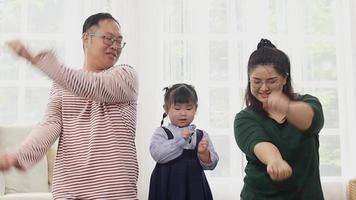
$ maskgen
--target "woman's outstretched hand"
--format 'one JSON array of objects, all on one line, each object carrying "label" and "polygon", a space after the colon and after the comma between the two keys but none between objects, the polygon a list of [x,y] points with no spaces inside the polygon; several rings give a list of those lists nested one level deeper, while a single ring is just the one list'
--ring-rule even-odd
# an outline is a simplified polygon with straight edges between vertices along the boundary
[{"label": "woman's outstretched hand", "polygon": [[288,163],[285,160],[281,159],[275,159],[267,164],[267,172],[272,180],[275,181],[282,181],[288,178],[292,175],[292,169]]},{"label": "woman's outstretched hand", "polygon": [[266,104],[264,104],[264,109],[268,111],[268,112],[277,113],[280,115],[287,115],[289,108],[290,100],[286,95],[281,92],[273,92],[268,96],[268,100]]}]

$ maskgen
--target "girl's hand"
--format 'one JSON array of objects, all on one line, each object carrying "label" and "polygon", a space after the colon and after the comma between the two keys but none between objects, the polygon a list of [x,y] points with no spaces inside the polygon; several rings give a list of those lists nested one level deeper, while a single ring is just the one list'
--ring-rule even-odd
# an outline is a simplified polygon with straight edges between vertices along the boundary
[{"label": "girl's hand", "polygon": [[198,146],[198,153],[204,153],[208,151],[208,147],[209,143],[208,138],[205,136],[203,136],[203,137],[199,143]]},{"label": "girl's hand", "polygon": [[208,143],[208,138],[205,136],[203,136],[203,137],[199,143],[198,146],[198,156],[201,161],[205,163],[211,163],[212,161],[210,157],[210,151],[208,149],[209,141]]},{"label": "girl's hand", "polygon": [[190,136],[191,135],[188,129],[186,127],[182,132],[181,134],[184,139],[187,140]]},{"label": "girl's hand", "polygon": [[275,181],[282,181],[288,178],[292,175],[292,169],[286,161],[281,159],[276,159],[267,164],[267,172],[272,180]]}]

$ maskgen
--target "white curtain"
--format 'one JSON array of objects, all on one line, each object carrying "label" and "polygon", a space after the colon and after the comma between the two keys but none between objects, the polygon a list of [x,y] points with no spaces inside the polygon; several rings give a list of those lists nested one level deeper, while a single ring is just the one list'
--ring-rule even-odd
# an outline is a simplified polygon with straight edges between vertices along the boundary
[{"label": "white curtain", "polygon": [[[139,199],[147,199],[150,174],[155,164],[148,151],[151,134],[161,121],[163,97],[162,87],[178,82],[187,82],[195,85],[199,96],[199,107],[195,123],[209,133],[220,156],[220,162],[215,170],[207,173],[215,199],[239,199],[243,176],[244,158],[234,140],[232,123],[235,114],[244,107],[243,96],[246,83],[246,66],[248,58],[261,38],[268,38],[289,55],[292,63],[292,74],[295,90],[301,93],[311,93],[319,97],[323,104],[326,122],[320,138],[320,155],[322,179],[326,200],[346,199],[348,179],[356,178],[356,164],[353,154],[356,150],[353,144],[356,139],[355,133],[356,109],[355,103],[356,85],[354,79],[356,73],[354,69],[356,54],[355,26],[356,22],[356,3],[352,0],[212,0],[88,0],[71,1],[67,0],[0,0],[0,44],[10,38],[20,38],[35,52],[47,48],[54,48],[61,59],[68,67],[79,68],[83,65],[83,57],[81,39],[81,27],[86,17],[97,12],[110,12],[119,20],[127,44],[119,61],[136,67],[140,80],[140,86],[137,134],[136,141],[140,166],[139,187]],[[45,76],[29,67],[27,63],[20,61],[0,50],[0,124],[37,124],[42,117],[47,100],[51,82]]]}]

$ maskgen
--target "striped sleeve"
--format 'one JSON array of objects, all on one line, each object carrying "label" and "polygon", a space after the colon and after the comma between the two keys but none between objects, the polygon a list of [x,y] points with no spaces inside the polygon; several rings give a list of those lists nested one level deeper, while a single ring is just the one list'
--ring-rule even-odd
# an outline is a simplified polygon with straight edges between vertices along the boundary
[{"label": "striped sleeve", "polygon": [[17,159],[21,168],[25,170],[29,169],[35,164],[41,160],[48,150],[54,143],[60,135],[62,127],[61,106],[61,91],[58,87],[54,86],[51,90],[50,98],[45,115],[43,122],[34,128],[32,130],[29,135],[16,151],[15,156]]},{"label": "striped sleeve", "polygon": [[113,103],[119,103],[123,102],[136,101],[138,94],[138,86],[137,73],[131,66],[125,65],[114,67],[99,73],[93,73],[91,72],[74,70],[61,65],[55,56],[53,52],[49,52],[44,55],[36,66],[59,85],[68,90],[84,98],[98,102]]}]

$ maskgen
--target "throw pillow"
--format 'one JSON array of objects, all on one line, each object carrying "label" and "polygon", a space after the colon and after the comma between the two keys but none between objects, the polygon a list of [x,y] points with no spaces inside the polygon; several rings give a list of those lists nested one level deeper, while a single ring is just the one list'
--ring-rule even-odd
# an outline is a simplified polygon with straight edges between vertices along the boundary
[{"label": "throw pillow", "polygon": [[[36,192],[49,192],[48,181],[48,167],[46,158],[42,160],[26,172],[23,172],[16,169],[9,170],[9,171],[4,173],[5,185],[5,194],[10,193]],[[0,153],[9,152],[13,151],[22,143],[31,131],[31,127],[0,127]]]}]

